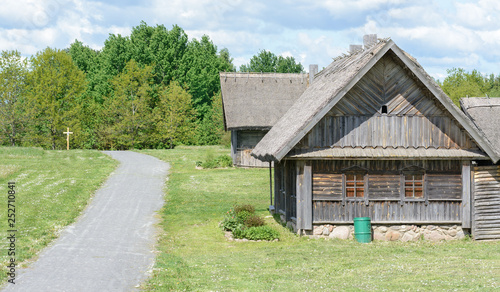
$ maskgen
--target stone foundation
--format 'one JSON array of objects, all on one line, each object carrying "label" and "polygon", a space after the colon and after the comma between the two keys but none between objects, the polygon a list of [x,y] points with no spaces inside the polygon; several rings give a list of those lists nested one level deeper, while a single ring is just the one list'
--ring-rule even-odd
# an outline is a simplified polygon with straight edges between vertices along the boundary
[{"label": "stone foundation", "polygon": [[[415,241],[422,239],[430,241],[457,240],[465,238],[465,234],[461,227],[457,225],[388,225],[372,225],[372,239],[382,241],[400,241],[404,242],[411,241]],[[314,238],[319,238],[332,239],[336,238],[341,239],[350,239],[354,238],[354,229],[353,225],[334,225],[327,224],[323,225],[315,225],[312,231],[304,231],[299,234],[310,236]]]}]

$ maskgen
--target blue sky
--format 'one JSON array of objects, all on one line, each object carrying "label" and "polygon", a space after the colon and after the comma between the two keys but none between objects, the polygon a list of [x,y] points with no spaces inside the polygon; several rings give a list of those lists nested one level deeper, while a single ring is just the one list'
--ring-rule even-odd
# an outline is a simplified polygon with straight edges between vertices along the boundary
[{"label": "blue sky", "polygon": [[183,28],[190,38],[199,38],[206,33],[219,49],[228,48],[237,66],[248,63],[250,58],[262,49],[269,50],[278,55],[291,56],[302,63],[307,70],[309,64],[319,64],[319,68],[326,67],[337,56],[347,52],[350,44],[361,44],[364,34],[376,34],[381,38],[391,37],[396,44],[416,58],[428,73],[441,80],[446,76],[446,68],[461,67],[468,70],[477,69],[484,74],[500,74],[500,6],[496,0],[465,1],[409,0],[325,0],[321,1],[301,0],[255,0],[251,1],[237,0],[172,0],[168,1],[154,0],[139,1],[123,0],[91,1],[75,0],[4,0],[0,9],[0,50],[19,50],[24,55],[29,56],[47,47],[62,49],[68,47],[76,38],[94,49],[100,49],[110,33],[126,35],[143,20],[149,25],[164,24],[169,30],[175,23]]}]

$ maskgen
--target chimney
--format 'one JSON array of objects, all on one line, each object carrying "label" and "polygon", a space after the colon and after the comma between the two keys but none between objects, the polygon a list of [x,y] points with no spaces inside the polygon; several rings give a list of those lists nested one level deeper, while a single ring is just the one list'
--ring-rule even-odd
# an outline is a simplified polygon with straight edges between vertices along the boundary
[{"label": "chimney", "polygon": [[363,50],[363,46],[361,45],[355,45],[351,44],[349,48],[349,53],[353,54],[359,51],[362,51]]},{"label": "chimney", "polygon": [[377,42],[377,35],[375,34],[366,34],[368,35],[364,35],[363,38],[364,48],[366,49],[376,44]]},{"label": "chimney", "polygon": [[318,72],[318,65],[316,64],[310,64],[309,67],[309,84],[312,84],[314,79],[314,77]]}]

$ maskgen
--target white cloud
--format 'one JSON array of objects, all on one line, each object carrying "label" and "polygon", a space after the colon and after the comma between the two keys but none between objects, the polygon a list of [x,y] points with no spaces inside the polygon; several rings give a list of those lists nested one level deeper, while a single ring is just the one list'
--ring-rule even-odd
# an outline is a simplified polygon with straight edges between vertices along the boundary
[{"label": "white cloud", "polygon": [[219,49],[228,48],[236,66],[248,63],[250,58],[263,48],[285,56],[292,56],[303,64],[306,70],[309,64],[318,63],[320,68],[327,66],[333,58],[347,51],[349,44],[360,44],[364,34],[375,33],[380,37],[392,37],[399,46],[417,58],[422,65],[434,76],[444,75],[448,67],[468,67],[498,73],[500,58],[500,8],[496,0],[433,1],[429,0],[414,1],[406,0],[331,0],[314,2],[303,0],[294,1],[290,0],[273,1],[257,0],[250,2],[239,0],[174,0],[170,1],[154,0],[143,1],[140,5],[130,0],[87,1],[83,0],[17,0],[4,2],[0,11],[0,49],[18,49],[24,54],[33,54],[49,46],[62,49],[77,39],[94,48],[101,48],[109,33],[125,35],[130,35],[131,29],[143,20],[150,25],[162,24],[169,29],[176,23],[183,28],[190,37],[198,39],[207,34]]}]

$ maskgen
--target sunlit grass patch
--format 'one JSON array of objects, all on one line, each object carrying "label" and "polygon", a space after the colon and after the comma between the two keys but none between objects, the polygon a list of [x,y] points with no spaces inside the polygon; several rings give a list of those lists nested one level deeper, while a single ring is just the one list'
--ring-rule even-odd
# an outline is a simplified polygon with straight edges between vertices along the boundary
[{"label": "sunlit grass patch", "polygon": [[[269,203],[269,170],[236,168],[205,170],[196,170],[196,162],[203,158],[207,150],[203,147],[179,147],[172,150],[156,150],[140,151],[172,163],[166,193],[166,203],[162,211],[162,232],[158,246],[159,253],[152,277],[143,288],[148,291],[177,291],[190,290],[213,291],[350,291],[354,290],[399,291],[444,291],[495,290],[500,288],[500,242],[477,242],[470,240],[436,243],[423,241],[403,243],[399,242],[376,242],[361,244],[353,240],[335,240],[313,239],[297,236],[271,219],[267,210]],[[265,217],[266,222],[280,232],[280,240],[276,242],[236,242],[227,240],[219,226],[224,214],[236,204],[250,204],[256,207],[256,213]],[[209,147],[217,155],[229,154],[229,150],[217,147]]]},{"label": "sunlit grass patch", "polygon": [[[0,194],[6,194],[1,196],[5,201],[0,203],[0,238],[6,239],[8,227],[7,216],[7,190],[8,182],[15,182],[15,226],[17,230],[16,239],[16,261],[18,266],[33,258],[45,247],[56,238],[64,227],[74,222],[86,206],[93,193],[95,192],[117,165],[117,162],[101,152],[85,150],[57,151],[46,151],[38,148],[0,147]],[[7,254],[7,240],[0,240],[0,258],[3,272],[5,270],[6,262],[11,258]]]}]

